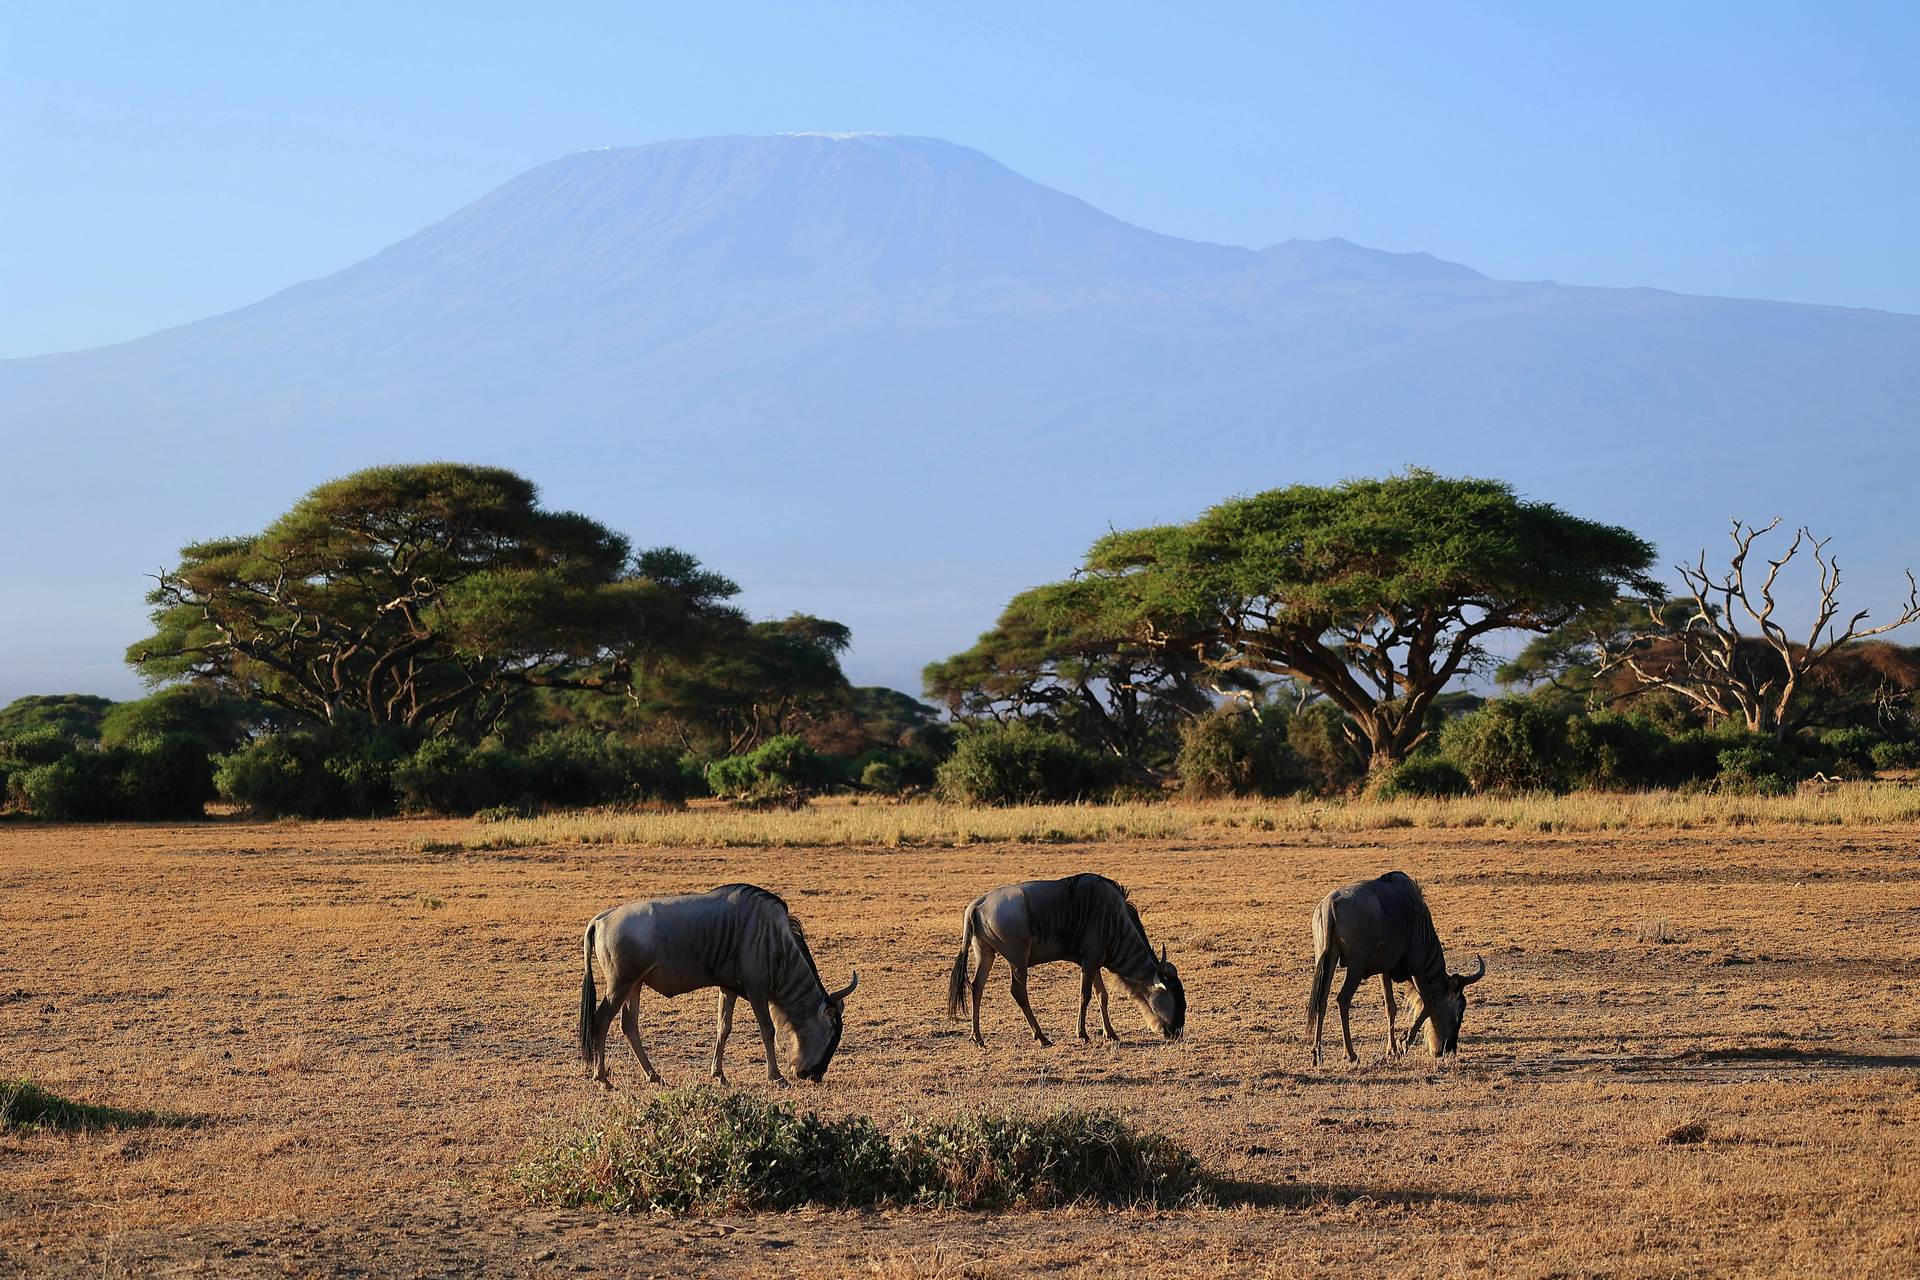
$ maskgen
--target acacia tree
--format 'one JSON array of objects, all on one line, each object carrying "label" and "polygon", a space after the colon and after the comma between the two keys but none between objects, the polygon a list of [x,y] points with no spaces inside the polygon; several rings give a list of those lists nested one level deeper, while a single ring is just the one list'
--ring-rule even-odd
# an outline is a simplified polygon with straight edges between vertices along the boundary
[{"label": "acacia tree", "polygon": [[1444,478],[1420,469],[1387,478],[1274,490],[1220,504],[1191,523],[1112,533],[1094,543],[1080,577],[1099,586],[1106,603],[1102,625],[1155,652],[1186,652],[1215,674],[1254,673],[1308,684],[1348,715],[1375,768],[1402,759],[1429,733],[1431,703],[1455,677],[1489,664],[1484,638],[1503,629],[1546,632],[1627,592],[1648,593],[1652,547],[1631,531],[1578,518],[1546,503],[1523,501],[1502,481]]},{"label": "acacia tree", "polygon": [[[1862,629],[1870,612],[1859,610],[1839,629],[1834,624],[1843,612],[1837,600],[1841,577],[1839,562],[1826,552],[1830,539],[1818,539],[1802,526],[1778,559],[1765,559],[1766,571],[1756,584],[1749,582],[1748,563],[1757,542],[1780,525],[1777,517],[1764,527],[1733,520],[1730,535],[1735,547],[1727,571],[1717,576],[1708,571],[1704,549],[1693,565],[1677,565],[1690,607],[1678,613],[1650,602],[1646,611],[1652,626],[1633,632],[1595,637],[1602,661],[1595,674],[1623,671],[1644,687],[1671,690],[1711,719],[1737,717],[1749,731],[1783,739],[1806,720],[1813,704],[1802,697],[1813,677],[1849,646],[1920,620],[1920,586],[1908,570],[1909,594],[1898,615],[1889,622]],[[1775,588],[1781,573],[1804,549],[1816,564],[1817,603],[1804,639],[1795,640],[1777,619]]]},{"label": "acacia tree", "polygon": [[637,687],[643,714],[670,722],[688,746],[704,738],[726,755],[742,754],[770,737],[800,732],[831,715],[852,709],[852,692],[838,659],[851,643],[851,629],[839,622],[797,613],[784,619],[755,623],[698,650],[655,665]]},{"label": "acacia tree", "polygon": [[[1034,588],[1013,598],[994,627],[967,650],[924,668],[923,681],[927,696],[944,704],[956,719],[1041,720],[1129,764],[1145,768],[1157,745],[1164,754],[1173,750],[1180,723],[1212,706],[1213,674],[1191,649],[1151,643],[1117,625],[1125,611],[1114,607],[1109,583],[1086,579]],[[1236,676],[1236,690],[1252,681]]]},{"label": "acacia tree", "polygon": [[190,545],[149,595],[155,633],[130,647],[128,661],[151,681],[194,677],[319,725],[356,712],[381,725],[480,732],[501,715],[515,692],[530,688],[568,688],[627,694],[640,670],[744,624],[725,602],[738,589],[682,551],[659,549],[634,555],[626,539],[582,515],[541,509],[534,484],[504,469],[443,463],[374,468],[319,486],[261,533]]}]

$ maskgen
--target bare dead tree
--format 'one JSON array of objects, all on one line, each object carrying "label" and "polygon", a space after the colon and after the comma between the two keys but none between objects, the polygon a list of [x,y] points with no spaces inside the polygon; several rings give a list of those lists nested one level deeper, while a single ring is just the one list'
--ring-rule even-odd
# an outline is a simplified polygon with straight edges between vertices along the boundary
[{"label": "bare dead tree", "polygon": [[[1842,577],[1839,562],[1826,551],[1830,539],[1817,538],[1803,525],[1779,558],[1765,559],[1766,571],[1756,585],[1750,585],[1748,563],[1756,542],[1779,526],[1779,517],[1759,528],[1734,519],[1730,533],[1735,549],[1726,572],[1717,577],[1709,573],[1704,549],[1693,565],[1676,565],[1692,607],[1677,624],[1672,614],[1662,617],[1662,602],[1649,601],[1646,606],[1654,627],[1630,636],[1598,637],[1602,661],[1597,673],[1624,670],[1644,687],[1669,689],[1711,718],[1739,717],[1749,731],[1783,738],[1797,726],[1803,711],[1793,703],[1808,676],[1844,646],[1920,621],[1920,585],[1908,570],[1909,596],[1896,619],[1863,630],[1869,611],[1853,613],[1842,629],[1834,624],[1843,612],[1837,598]],[[1804,639],[1796,640],[1776,618],[1775,588],[1783,569],[1805,549],[1817,566],[1817,606]]]}]

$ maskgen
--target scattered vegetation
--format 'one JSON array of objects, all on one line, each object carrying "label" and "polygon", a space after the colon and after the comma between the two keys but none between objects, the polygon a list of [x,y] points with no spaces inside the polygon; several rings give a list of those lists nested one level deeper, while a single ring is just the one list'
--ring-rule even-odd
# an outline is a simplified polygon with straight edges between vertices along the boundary
[{"label": "scattered vegetation", "polygon": [[523,1193],[534,1202],[624,1212],[744,1212],[814,1206],[841,1208],[918,1205],[976,1210],[1043,1209],[1075,1204],[1113,1206],[1189,1204],[1209,1199],[1209,1183],[1196,1159],[1168,1137],[1138,1131],[1113,1112],[1070,1108],[1047,1111],[968,1111],[917,1121],[889,1134],[865,1116],[827,1118],[758,1096],[699,1088],[659,1092],[643,1102],[623,1100],[596,1111],[526,1155],[513,1175]]}]

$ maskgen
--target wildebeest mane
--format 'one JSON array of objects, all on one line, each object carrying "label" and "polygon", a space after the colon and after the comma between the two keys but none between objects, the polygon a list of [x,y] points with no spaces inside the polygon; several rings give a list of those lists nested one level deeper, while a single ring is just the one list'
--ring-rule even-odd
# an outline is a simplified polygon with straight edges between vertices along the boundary
[{"label": "wildebeest mane", "polygon": [[800,920],[793,914],[783,898],[759,886],[741,882],[716,887],[711,893],[716,896],[739,893],[747,897],[763,900],[776,906],[785,914],[790,934],[816,983],[825,989]]}]

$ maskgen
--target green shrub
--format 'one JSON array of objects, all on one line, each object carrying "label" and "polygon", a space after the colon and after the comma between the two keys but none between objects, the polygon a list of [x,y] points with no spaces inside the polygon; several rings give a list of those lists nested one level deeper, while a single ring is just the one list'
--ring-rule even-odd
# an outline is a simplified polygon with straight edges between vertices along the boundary
[{"label": "green shrub", "polygon": [[1793,792],[1803,772],[1801,763],[1790,748],[1769,736],[1760,734],[1747,734],[1737,740],[1737,744],[1724,747],[1717,756],[1719,769],[1714,781],[1714,788],[1722,793],[1745,795],[1783,795]]},{"label": "green shrub", "polygon": [[1900,740],[1896,741],[1882,741],[1873,745],[1870,752],[1871,763],[1876,771],[1908,769],[1920,767],[1920,741]]},{"label": "green shrub", "polygon": [[1288,744],[1304,776],[1308,788],[1318,795],[1332,795],[1352,790],[1367,777],[1368,761],[1349,717],[1331,703],[1316,702],[1289,716],[1287,723]]},{"label": "green shrub", "polygon": [[1050,1111],[968,1111],[919,1123],[895,1140],[896,1158],[914,1202],[978,1211],[1035,1210],[1078,1204],[1124,1207],[1140,1205],[1175,1206],[1209,1200],[1209,1184],[1197,1159],[1169,1137],[1135,1130],[1125,1119],[1112,1111],[1062,1108]]},{"label": "green shrub", "polygon": [[67,738],[91,741],[99,739],[102,718],[114,704],[109,699],[94,695],[65,694],[61,695],[25,695],[0,708],[0,741],[38,730],[50,729]]},{"label": "green shrub", "polygon": [[1368,785],[1372,793],[1378,799],[1445,797],[1465,794],[1470,788],[1469,780],[1463,770],[1452,761],[1437,755],[1428,754],[1415,756],[1377,772]]},{"label": "green shrub", "polygon": [[21,769],[52,763],[74,753],[78,746],[77,740],[65,731],[54,727],[42,727],[23,731],[0,742],[0,758],[12,768]]},{"label": "green shrub", "polygon": [[936,784],[943,797],[956,802],[995,805],[1059,802],[1090,798],[1108,790],[1119,780],[1120,762],[1085,749],[1066,735],[1017,724],[968,727],[961,735],[953,754],[936,770]]},{"label": "green shrub", "polygon": [[884,794],[893,794],[898,792],[902,785],[899,771],[895,765],[885,760],[873,760],[860,772],[859,779],[862,785],[872,791]]},{"label": "green shrub", "polygon": [[1637,790],[1677,784],[1689,777],[1710,774],[1712,757],[1704,757],[1698,773],[1673,777],[1676,760],[1670,754],[1672,740],[1656,726],[1642,719],[1608,711],[1573,716],[1565,725],[1566,782],[1575,787],[1605,790]]},{"label": "green shrub", "polygon": [[261,719],[256,709],[248,703],[205,686],[191,684],[168,687],[142,699],[114,704],[100,722],[100,740],[104,746],[125,746],[156,738],[190,739],[198,742],[205,753],[232,751],[244,745]]},{"label": "green shrub", "polygon": [[210,762],[198,740],[165,736],[130,747],[75,749],[48,764],[35,765],[9,777],[9,792],[15,804],[48,821],[164,820],[200,817],[213,790]]},{"label": "green shrub", "polygon": [[409,735],[350,717],[330,730],[298,729],[273,735],[215,759],[215,784],[221,796],[266,817],[360,817],[391,813],[398,804],[393,773],[415,750]]},{"label": "green shrub", "polygon": [[403,809],[463,815],[487,808],[518,805],[524,807],[533,777],[527,761],[512,752],[490,747],[475,748],[450,739],[429,740],[394,768],[391,779]]},{"label": "green shrub", "polygon": [[1273,708],[1258,716],[1242,706],[1222,706],[1184,723],[1175,765],[1184,791],[1196,797],[1239,796],[1274,796],[1295,793],[1305,785],[1306,775],[1289,742],[1287,716]]},{"label": "green shrub", "polygon": [[690,1089],[658,1092],[644,1102],[615,1102],[525,1156],[513,1173],[524,1196],[539,1203],[627,1212],[742,1212],[786,1210],[808,1205],[848,1209],[919,1203],[977,1210],[1040,1209],[1079,1203],[1112,1206],[1192,1204],[1209,1199],[1208,1183],[1195,1157],[1164,1136],[1139,1133],[1113,1112],[1065,1109],[1049,1112],[964,1112],[919,1123],[889,1136],[865,1116],[828,1119],[750,1094]]},{"label": "green shrub", "polygon": [[1874,749],[1885,744],[1883,735],[1868,728],[1855,726],[1828,730],[1819,735],[1817,753],[1819,770],[1830,775],[1848,779],[1862,779],[1871,777],[1875,770]]},{"label": "green shrub", "polygon": [[1566,724],[1561,717],[1539,702],[1523,697],[1494,699],[1473,712],[1449,722],[1441,732],[1440,753],[1460,766],[1474,791],[1517,791],[1564,790],[1568,760]]},{"label": "green shrub", "polygon": [[1673,734],[1666,743],[1661,756],[1662,784],[1676,788],[1712,780],[1719,771],[1719,754],[1730,745],[1729,733],[1724,729],[1692,727]]},{"label": "green shrub", "polygon": [[840,770],[836,759],[822,754],[797,735],[780,735],[768,740],[750,752],[716,761],[706,767],[706,781],[715,795],[733,798],[763,798],[782,795],[805,795],[839,782]]},{"label": "green shrub", "polygon": [[318,735],[304,730],[277,734],[215,759],[215,782],[218,793],[227,800],[266,817],[325,817],[335,805],[335,782],[325,767],[326,742]]}]

